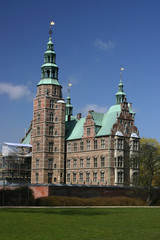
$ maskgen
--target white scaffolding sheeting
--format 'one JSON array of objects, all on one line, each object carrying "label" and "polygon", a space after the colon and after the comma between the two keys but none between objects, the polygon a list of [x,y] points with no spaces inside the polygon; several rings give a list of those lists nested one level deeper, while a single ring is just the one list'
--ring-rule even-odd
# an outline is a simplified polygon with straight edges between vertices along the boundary
[{"label": "white scaffolding sheeting", "polygon": [[11,143],[10,143],[4,142],[2,145],[2,155],[3,157],[12,156],[26,157],[30,157],[32,154],[32,145],[28,144]]}]

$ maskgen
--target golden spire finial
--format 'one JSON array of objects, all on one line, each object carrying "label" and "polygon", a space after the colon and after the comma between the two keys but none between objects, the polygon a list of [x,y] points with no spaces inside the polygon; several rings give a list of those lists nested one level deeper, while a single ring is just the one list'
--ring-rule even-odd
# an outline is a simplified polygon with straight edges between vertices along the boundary
[{"label": "golden spire finial", "polygon": [[68,94],[69,96],[69,91],[71,86],[73,85],[69,82],[68,85]]},{"label": "golden spire finial", "polygon": [[121,69],[120,67],[120,82],[122,82],[122,71],[125,69],[121,66],[123,65],[120,65]]},{"label": "golden spire finial", "polygon": [[50,24],[50,28],[49,33],[51,39],[52,31],[52,26],[56,25],[55,24],[55,22],[51,21]]}]

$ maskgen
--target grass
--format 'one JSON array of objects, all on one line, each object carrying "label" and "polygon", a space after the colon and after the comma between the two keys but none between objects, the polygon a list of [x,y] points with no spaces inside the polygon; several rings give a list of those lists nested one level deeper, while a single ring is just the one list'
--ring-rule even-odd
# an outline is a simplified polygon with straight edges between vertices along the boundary
[{"label": "grass", "polygon": [[75,240],[133,240],[155,240],[160,239],[160,208],[152,209],[154,208],[97,208],[75,209],[71,208],[57,209],[51,209],[47,208],[45,209],[39,208],[41,209],[0,209],[0,239],[3,240]]}]

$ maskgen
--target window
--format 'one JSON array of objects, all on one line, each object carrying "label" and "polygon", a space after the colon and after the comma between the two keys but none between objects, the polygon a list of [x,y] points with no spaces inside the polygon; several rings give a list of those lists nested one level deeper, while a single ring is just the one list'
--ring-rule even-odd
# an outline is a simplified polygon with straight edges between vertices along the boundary
[{"label": "window", "polygon": [[77,159],[74,159],[73,166],[75,168],[77,168]]},{"label": "window", "polygon": [[77,151],[77,142],[74,142],[74,151]]},{"label": "window", "polygon": [[101,139],[101,148],[103,148],[104,150],[105,146],[105,139]]},{"label": "window", "polygon": [[53,136],[53,127],[51,125],[49,128],[49,136]]},{"label": "window", "polygon": [[90,182],[90,173],[88,171],[86,174],[86,182]]},{"label": "window", "polygon": [[84,159],[80,158],[80,167],[83,168],[83,160]]},{"label": "window", "polygon": [[68,173],[67,176],[67,182],[70,182],[70,173]]},{"label": "window", "polygon": [[41,150],[40,149],[40,144],[41,143],[37,142],[37,151]]},{"label": "window", "polygon": [[49,152],[53,152],[53,142],[49,142]]},{"label": "window", "polygon": [[118,172],[118,183],[123,183],[123,172]]},{"label": "window", "polygon": [[54,105],[54,100],[52,99],[50,99],[50,108],[53,109]]},{"label": "window", "polygon": [[40,135],[40,128],[41,127],[37,126],[37,135]]},{"label": "window", "polygon": [[98,148],[97,145],[97,140],[95,138],[94,143],[94,149],[96,150]]},{"label": "window", "polygon": [[101,172],[100,178],[102,183],[103,181],[104,183],[104,172]]},{"label": "window", "polygon": [[54,163],[54,169],[58,168],[57,167],[56,163],[55,165]]},{"label": "window", "polygon": [[52,111],[49,116],[49,121],[52,122],[53,122],[54,118],[54,115]]},{"label": "window", "polygon": [[54,177],[54,182],[56,182],[56,177]]},{"label": "window", "polygon": [[117,167],[117,159],[115,157],[114,161],[115,159],[115,167]]},{"label": "window", "polygon": [[87,150],[90,150],[90,140],[87,140]]},{"label": "window", "polygon": [[59,132],[55,131],[55,135],[59,134],[57,133]]},{"label": "window", "polygon": [[86,167],[90,167],[90,158],[88,156],[87,161]]},{"label": "window", "polygon": [[118,149],[121,150],[123,149],[123,140],[122,139],[118,139]]},{"label": "window", "polygon": [[57,95],[57,88],[55,86],[54,90],[54,94]]},{"label": "window", "polygon": [[36,173],[36,184],[38,184],[39,180],[39,173]]},{"label": "window", "polygon": [[105,167],[105,157],[102,156],[101,159],[101,167]]},{"label": "window", "polygon": [[37,116],[37,121],[40,122],[40,113],[38,113]]},{"label": "window", "polygon": [[70,168],[71,166],[71,160],[69,158],[67,161],[67,168]]},{"label": "window", "polygon": [[94,172],[93,175],[93,182],[97,182],[97,172]]},{"label": "window", "polygon": [[133,141],[133,151],[138,151],[138,141]]},{"label": "window", "polygon": [[39,86],[39,95],[41,95],[41,88]]},{"label": "window", "polygon": [[55,147],[55,152],[57,152],[57,147]]},{"label": "window", "polygon": [[48,183],[52,183],[52,173],[48,173]]},{"label": "window", "polygon": [[87,136],[89,136],[91,132],[89,127],[88,129],[87,127]]},{"label": "window", "polygon": [[55,122],[59,121],[58,120],[58,118],[55,118]]},{"label": "window", "polygon": [[39,168],[39,159],[36,159],[36,168]]},{"label": "window", "polygon": [[48,160],[48,168],[51,169],[53,168],[53,159],[51,158],[49,159]]},{"label": "window", "polygon": [[68,142],[67,147],[67,151],[70,152],[71,152],[71,144],[72,143]]},{"label": "window", "polygon": [[97,167],[97,157],[94,157],[94,167]]},{"label": "window", "polygon": [[118,159],[118,167],[121,167],[119,168],[123,167],[123,161],[122,156],[119,156]]},{"label": "window", "polygon": [[84,147],[83,142],[82,140],[80,143],[80,150],[83,150]]},{"label": "window", "polygon": [[73,182],[76,182],[76,173],[73,173]]},{"label": "window", "polygon": [[38,100],[38,109],[42,108],[41,107],[41,100]]},{"label": "window", "polygon": [[83,174],[84,173],[80,172],[80,181],[82,184],[83,180]]}]

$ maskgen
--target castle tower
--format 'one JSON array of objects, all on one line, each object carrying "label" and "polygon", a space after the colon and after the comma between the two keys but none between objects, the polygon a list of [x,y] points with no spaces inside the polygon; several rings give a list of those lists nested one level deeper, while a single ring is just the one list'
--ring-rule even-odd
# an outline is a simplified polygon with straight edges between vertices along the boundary
[{"label": "castle tower", "polygon": [[[33,148],[32,149],[32,159],[31,182],[34,183],[64,183],[64,162],[65,140],[65,103],[62,97],[62,87],[58,80],[58,68],[56,64],[56,54],[54,51],[54,45],[51,38],[51,29],[49,41],[47,44],[47,49],[44,55],[44,63],[41,67],[41,79],[37,86],[37,95],[34,100],[33,111],[33,123],[31,138]],[[53,25],[53,21],[50,26]]]}]

